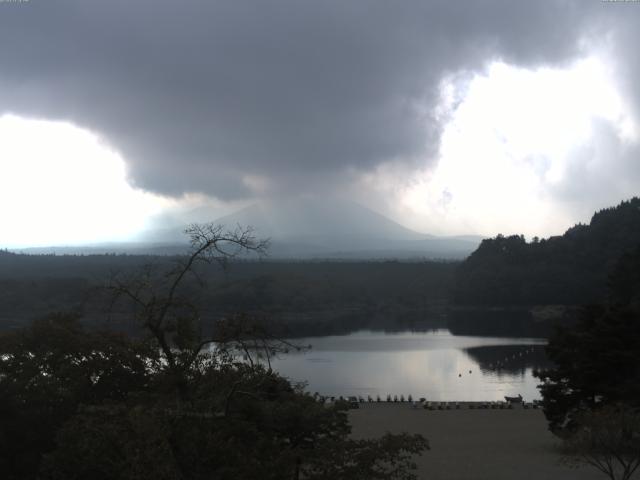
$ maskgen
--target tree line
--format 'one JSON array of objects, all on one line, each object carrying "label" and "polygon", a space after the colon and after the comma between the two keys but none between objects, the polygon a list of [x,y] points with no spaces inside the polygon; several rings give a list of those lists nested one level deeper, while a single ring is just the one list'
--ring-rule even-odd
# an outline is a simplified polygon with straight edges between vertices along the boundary
[{"label": "tree line", "polygon": [[479,247],[457,269],[453,296],[456,304],[485,306],[500,305],[517,305],[524,306],[552,304],[578,305],[604,301],[607,294],[607,278],[620,258],[640,244],[640,198],[633,198],[616,206],[596,212],[588,225],[579,224],[566,231],[563,235],[544,239],[534,238],[528,243],[522,235],[502,236],[483,240]]},{"label": "tree line", "polygon": [[[199,274],[207,283],[207,289],[192,288],[193,300],[210,318],[227,315],[240,310],[264,314],[286,326],[292,336],[332,334],[366,328],[387,329],[410,328],[416,324],[438,320],[443,306],[449,299],[456,264],[444,262],[315,262],[249,261],[234,258],[224,270],[211,265],[199,265]],[[86,323],[101,324],[105,323],[105,306],[109,303],[100,287],[115,272],[136,271],[151,264],[159,268],[169,267],[182,257],[125,256],[121,255],[59,256],[7,255],[0,255],[0,330],[15,327],[52,311],[72,310],[81,314]],[[127,308],[117,311],[111,310],[110,327],[127,329]],[[125,323],[117,324],[121,317]]]}]

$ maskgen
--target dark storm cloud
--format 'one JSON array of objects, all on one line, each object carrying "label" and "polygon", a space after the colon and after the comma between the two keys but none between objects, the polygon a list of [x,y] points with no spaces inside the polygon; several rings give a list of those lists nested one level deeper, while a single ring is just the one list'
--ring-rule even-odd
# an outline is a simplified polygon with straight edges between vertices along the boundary
[{"label": "dark storm cloud", "polygon": [[441,125],[427,113],[438,101],[438,83],[445,74],[481,68],[491,59],[500,58],[521,65],[564,62],[579,54],[579,41],[595,23],[591,20],[602,7],[600,2],[426,1],[206,1],[202,0],[66,1],[31,0],[27,3],[0,3],[0,111],[67,121],[92,129],[125,155],[133,182],[146,189],[175,195],[197,190],[221,198],[235,198],[252,195],[244,175],[263,176],[281,188],[292,182],[303,188],[338,177],[347,170],[366,171],[384,162],[399,159],[426,162],[437,149]]}]

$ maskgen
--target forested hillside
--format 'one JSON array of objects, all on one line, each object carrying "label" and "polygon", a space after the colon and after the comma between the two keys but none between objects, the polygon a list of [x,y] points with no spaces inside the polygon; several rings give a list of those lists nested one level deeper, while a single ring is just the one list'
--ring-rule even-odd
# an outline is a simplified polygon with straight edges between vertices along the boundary
[{"label": "forested hillside", "polygon": [[530,243],[521,236],[501,236],[484,240],[476,251],[457,268],[454,297],[457,305],[477,305],[481,306],[510,305],[526,306],[531,305],[560,304],[573,305],[600,302],[605,298],[608,276],[621,257],[640,245],[640,198],[635,197],[616,206],[596,212],[588,225],[579,224],[566,231],[564,235],[543,239],[534,238]]}]

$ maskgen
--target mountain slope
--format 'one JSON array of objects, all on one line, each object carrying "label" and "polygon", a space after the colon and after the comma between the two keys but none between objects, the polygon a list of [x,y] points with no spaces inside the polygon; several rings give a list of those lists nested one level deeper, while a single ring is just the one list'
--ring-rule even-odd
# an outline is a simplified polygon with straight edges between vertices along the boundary
[{"label": "mountain slope", "polygon": [[413,231],[380,214],[354,203],[335,200],[325,200],[321,202],[314,200],[301,200],[294,202],[272,202],[253,205],[231,215],[218,219],[217,223],[233,226],[237,224],[254,226],[257,234],[270,237],[272,241],[271,255],[277,257],[385,258],[433,257],[444,258],[459,258],[468,255],[478,244],[480,240],[438,237]]},{"label": "mountain slope", "polygon": [[[481,238],[472,236],[452,237],[438,237],[413,231],[382,215],[355,203],[334,199],[299,199],[277,200],[252,205],[230,215],[218,219],[214,222],[232,229],[237,225],[253,227],[256,237],[272,239],[268,253],[271,258],[322,259],[416,259],[424,258],[459,259],[466,257],[479,245]],[[136,242],[74,247],[53,247],[23,250],[32,253],[102,253],[107,252],[149,254],[174,254],[185,252],[187,240],[183,232],[184,226],[179,218],[169,218],[164,227],[146,231]],[[205,209],[185,215],[184,224],[194,221],[211,221],[211,214]]]},{"label": "mountain slope", "polygon": [[231,225],[238,223],[252,226],[258,231],[272,237],[293,239],[306,238],[334,238],[338,237],[359,238],[366,238],[397,241],[398,240],[407,241],[424,239],[431,236],[413,231],[397,223],[382,215],[352,202],[341,202],[333,200],[325,200],[321,202],[306,200],[299,200],[294,203],[285,201],[254,204],[234,214],[218,219],[216,222]]}]

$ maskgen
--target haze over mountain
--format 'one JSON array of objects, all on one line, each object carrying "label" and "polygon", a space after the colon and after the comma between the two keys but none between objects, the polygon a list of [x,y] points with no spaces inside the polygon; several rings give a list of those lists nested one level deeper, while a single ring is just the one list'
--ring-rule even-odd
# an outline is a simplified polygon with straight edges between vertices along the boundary
[{"label": "haze over mountain", "polygon": [[[402,259],[435,258],[457,259],[466,257],[480,244],[481,236],[439,237],[414,231],[380,214],[351,201],[333,199],[297,198],[271,200],[250,205],[232,214],[213,221],[230,229],[249,226],[253,228],[256,236],[270,239],[269,257],[275,258]],[[201,222],[211,221],[211,211],[206,208],[200,208],[186,213],[182,218],[165,218],[157,224],[162,224],[143,233],[136,242],[100,244],[80,247],[59,247],[35,248],[22,250],[31,253],[101,253],[107,251],[130,253],[174,254],[183,251],[187,240],[183,232],[187,223],[194,221]]]},{"label": "haze over mountain", "polygon": [[272,238],[271,254],[276,257],[389,258],[425,257],[438,258],[461,258],[471,253],[479,244],[481,237],[438,237],[413,231],[376,212],[352,202],[331,199],[319,202],[309,198],[295,201],[278,200],[252,205],[240,211],[222,218],[216,222],[229,226],[238,225],[252,225],[258,234]]}]

